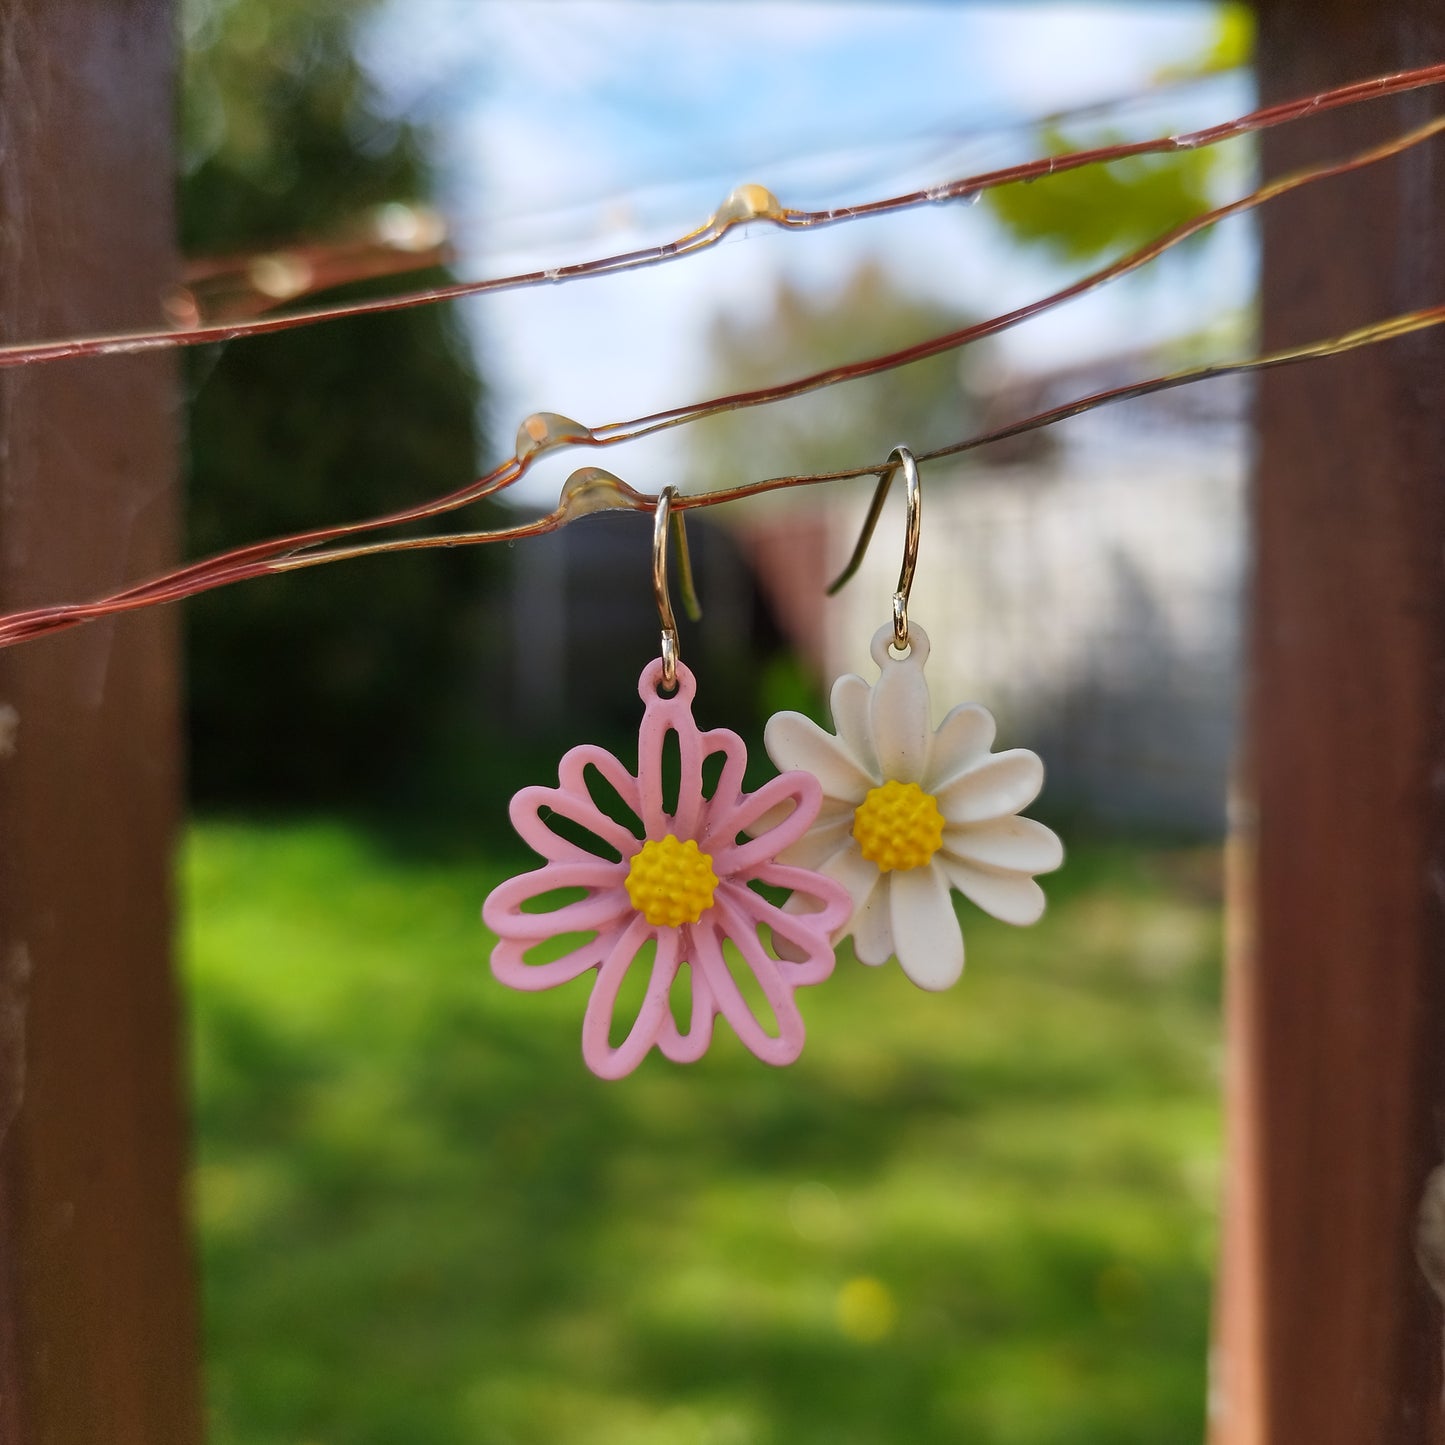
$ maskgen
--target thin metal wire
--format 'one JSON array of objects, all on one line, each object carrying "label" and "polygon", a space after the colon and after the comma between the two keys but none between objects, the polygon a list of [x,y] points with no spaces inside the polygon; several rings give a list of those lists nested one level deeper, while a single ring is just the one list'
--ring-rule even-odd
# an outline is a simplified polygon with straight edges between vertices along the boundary
[{"label": "thin metal wire", "polygon": [[[485,475],[446,494],[392,513],[268,539],[184,565],[88,603],[64,604],[0,616],[0,645],[101,616],[166,602],[261,575],[358,556],[441,545],[465,545],[499,536],[533,535],[531,530],[453,534],[452,540],[420,538],[321,549],[322,544],[441,515],[506,490],[525,474],[544,448],[534,446],[524,455],[512,455]],[[1307,184],[1341,175],[1388,158],[1434,137],[1445,124],[1443,117],[1340,162],[1299,171],[1170,231],[1136,251],[1049,296],[992,320],[895,352],[753,392],[716,398],[670,411],[596,427],[571,422],[571,433],[548,444],[610,446],[728,410],[785,400],[822,387],[883,372],[968,343],[1039,314],[1141,266],[1210,225]],[[712,495],[720,502],[797,483],[785,479],[772,479]],[[814,477],[818,481],[880,473],[878,465]],[[543,520],[543,530],[554,530],[566,517],[559,513]],[[711,499],[687,498],[679,506],[712,505]],[[958,444],[964,450],[995,437],[987,436]]]},{"label": "thin metal wire", "polygon": [[[0,649],[96,620],[180,600],[197,593],[257,577],[386,553],[513,541],[557,531],[577,517],[601,509],[648,511],[651,500],[619,486],[607,507],[572,508],[564,501],[547,516],[516,527],[399,539],[323,550],[295,551],[280,557],[267,555],[271,544],[260,544],[196,564],[88,602],[51,605],[0,615]],[[960,454],[1030,432],[1104,406],[1211,379],[1256,373],[1343,354],[1445,324],[1444,303],[1395,316],[1333,337],[1239,361],[1211,364],[1096,392],[927,453],[917,460],[926,462]],[[785,489],[880,475],[889,465],[885,462],[826,472],[775,477],[676,500],[675,519],[683,510],[723,505]]]},{"label": "thin metal wire", "polygon": [[[266,539],[178,567],[87,602],[54,604],[0,615],[0,648],[95,619],[165,603],[260,576],[386,552],[483,543],[554,531],[580,512],[568,506],[522,527],[326,547],[378,529],[423,521],[495,495],[516,483],[545,449],[535,446],[505,460],[485,475],[443,495],[397,512]],[[1445,122],[1443,116],[1346,160],[1294,173],[1164,234],[1133,253],[1050,296],[993,320],[908,348],[762,390],[718,398],[623,423],[594,427],[570,423],[574,433],[549,440],[547,448],[564,445],[610,446],[725,411],[783,400],[829,385],[883,372],[970,342],[1031,317],[1140,266],[1208,226],[1305,185],[1345,174],[1396,155],[1439,134]],[[1401,315],[1307,346],[1251,359],[1196,368],[1098,393],[924,455],[923,461],[956,454],[1050,424],[1096,407],[1215,376],[1245,373],[1349,351],[1445,321],[1445,305]],[[884,463],[831,472],[769,479],[678,500],[678,509],[717,505],[787,487],[882,474]],[[617,504],[639,510],[648,503],[640,496]]]},{"label": "thin metal wire", "polygon": [[735,224],[750,220],[765,220],[784,230],[805,230],[967,198],[997,186],[1136,156],[1194,150],[1333,109],[1445,83],[1445,62],[1366,79],[1276,105],[1193,132],[1066,153],[955,180],[946,184],[853,205],[810,211],[784,207],[743,215],[729,214],[727,203],[704,224],[676,240],[615,255],[502,277],[425,288],[401,294],[238,321],[0,345],[0,367],[47,363],[69,357],[131,354],[251,336],[358,315],[378,313],[464,297],[610,274],[671,261],[719,243]]}]

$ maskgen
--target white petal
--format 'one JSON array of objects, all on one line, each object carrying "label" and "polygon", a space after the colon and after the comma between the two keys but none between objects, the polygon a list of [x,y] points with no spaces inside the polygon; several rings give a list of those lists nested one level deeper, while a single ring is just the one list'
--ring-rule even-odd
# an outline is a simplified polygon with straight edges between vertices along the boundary
[{"label": "white petal", "polygon": [[[891,936],[887,930],[886,879],[874,864],[864,858],[850,834],[832,856],[817,866],[817,871],[846,888],[855,905],[852,917],[837,934],[838,940],[850,933],[854,934],[854,951],[861,961],[881,964],[893,955]],[[860,928],[864,930],[865,941],[874,939],[881,918],[882,937],[878,946],[863,945],[869,949],[867,956],[860,950],[858,935]],[[782,858],[778,861],[792,863],[792,858]]]},{"label": "white petal", "polygon": [[764,735],[766,749],[775,766],[782,772],[798,769],[817,776],[826,797],[860,800],[875,783],[852,756],[845,744],[801,714],[782,711],[768,720]]},{"label": "white petal", "polygon": [[997,818],[1017,812],[1036,797],[1043,784],[1043,764],[1037,755],[1025,749],[1013,749],[993,755],[985,762],[959,776],[935,793],[936,800],[947,823],[957,825]]},{"label": "white petal", "polygon": [[862,678],[854,674],[842,674],[836,680],[831,691],[830,708],[837,734],[857,762],[870,776],[873,784],[881,783],[883,779],[879,766],[870,723],[870,688]]},{"label": "white petal", "polygon": [[873,887],[856,910],[849,925],[854,953],[860,962],[870,966],[880,966],[895,955],[889,903],[893,874],[880,873],[874,868],[875,878]]},{"label": "white petal", "polygon": [[932,863],[915,868],[893,872],[890,879],[890,912],[893,940],[899,963],[906,975],[918,986],[932,991],[950,987],[962,973],[964,962],[964,944],[945,876]]},{"label": "white petal", "polygon": [[871,730],[882,777],[903,782],[917,782],[922,778],[928,759],[931,741],[931,728],[929,694],[919,652],[902,659],[886,656],[881,666],[881,675],[871,690],[870,705]]},{"label": "white petal", "polygon": [[876,865],[864,858],[856,843],[850,836],[841,849],[819,867],[819,871],[847,889],[855,904],[855,909],[862,906],[867,900],[880,876]]},{"label": "white petal", "polygon": [[815,870],[842,849],[851,838],[852,813],[822,823],[815,823],[799,841],[777,855],[780,862]]},{"label": "white petal", "polygon": [[934,792],[963,772],[980,764],[988,757],[996,735],[996,723],[991,713],[976,702],[957,706],[949,712],[934,734],[926,776],[928,791]]},{"label": "white petal", "polygon": [[1044,892],[1033,879],[1022,873],[991,870],[939,853],[935,862],[942,868],[950,883],[984,911],[1004,922],[1017,925],[1033,924],[1042,915],[1046,902]]},{"label": "white petal", "polygon": [[1063,859],[1062,843],[1053,831],[1035,820],[1012,815],[979,823],[945,827],[942,846],[948,853],[961,860],[994,868],[1033,874],[1048,872],[1059,867]]}]

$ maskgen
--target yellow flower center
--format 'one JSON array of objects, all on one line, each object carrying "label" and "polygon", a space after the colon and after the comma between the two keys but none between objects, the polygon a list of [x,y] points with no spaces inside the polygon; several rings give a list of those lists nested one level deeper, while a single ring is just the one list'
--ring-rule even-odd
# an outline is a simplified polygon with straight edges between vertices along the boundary
[{"label": "yellow flower center", "polygon": [[709,855],[701,851],[694,840],[681,841],[670,834],[659,840],[647,840],[630,861],[626,887],[633,906],[653,925],[674,927],[697,921],[712,904],[718,881]]},{"label": "yellow flower center", "polygon": [[905,783],[890,779],[880,786],[872,788],[855,811],[852,831],[864,857],[874,863],[883,871],[909,870],[927,863],[941,846],[944,820],[934,797],[914,782]]}]

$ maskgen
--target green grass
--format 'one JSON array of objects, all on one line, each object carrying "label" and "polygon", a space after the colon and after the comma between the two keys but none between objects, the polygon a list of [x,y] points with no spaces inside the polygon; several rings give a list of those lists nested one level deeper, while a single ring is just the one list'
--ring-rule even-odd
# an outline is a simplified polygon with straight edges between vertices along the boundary
[{"label": "green grass", "polygon": [[1180,1445],[1201,1439],[1218,1153],[1218,916],[1211,855],[1083,848],[1051,885],[1051,914],[1034,930],[1013,930],[966,911],[969,967],[959,987],[938,997],[843,956],[832,981],[802,994],[810,1041],[801,1062],[781,1071],[754,1062],[725,1030],[702,1064],[680,1069],[652,1056],[630,1080],[604,1085],[583,1070],[577,1043],[587,981],[545,996],[512,994],[492,981],[478,909],[485,892],[520,861],[483,852],[427,858],[345,824],[205,824],[192,829],[185,872],[211,1430],[214,1445]]}]

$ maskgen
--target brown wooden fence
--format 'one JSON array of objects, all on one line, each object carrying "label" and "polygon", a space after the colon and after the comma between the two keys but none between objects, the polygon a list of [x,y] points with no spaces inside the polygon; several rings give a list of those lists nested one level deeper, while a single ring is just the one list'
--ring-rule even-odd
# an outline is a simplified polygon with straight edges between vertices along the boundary
[{"label": "brown wooden fence", "polygon": [[[1258,390],[1247,761],[1234,837],[1230,998],[1229,1189],[1214,1411],[1216,1445],[1421,1445],[1441,1441],[1441,1313],[1414,1258],[1415,1216],[1425,1178],[1445,1150],[1445,338],[1432,331],[1396,345],[1261,380]],[[1380,169],[1300,192],[1263,212],[1262,345],[1268,349],[1445,299],[1445,172],[1439,147],[1426,148]],[[1258,70],[1264,101],[1311,92],[1351,77],[1423,64],[1445,55],[1445,13],[1430,0],[1270,0],[1261,7]],[[1262,148],[1267,174],[1345,152],[1440,109],[1439,92],[1426,90],[1395,103],[1349,110],[1269,133]]]},{"label": "brown wooden fence", "polygon": [[[197,1313],[183,1198],[185,1135],[179,1089],[176,992],[171,969],[171,853],[180,796],[175,613],[155,612],[0,655],[0,1305],[0,1442],[15,1445],[189,1445],[200,1438]],[[161,290],[174,278],[172,7],[169,0],[0,0],[0,335],[10,339],[157,322]],[[0,611],[92,593],[162,567],[175,555],[178,394],[174,367],[166,360],[127,358],[0,373]]]}]

